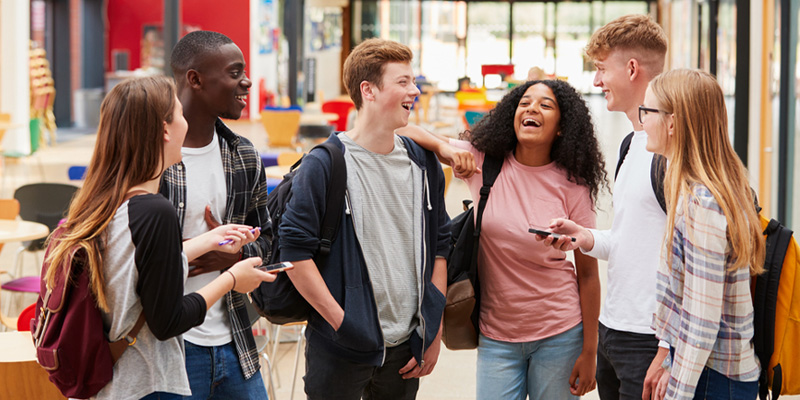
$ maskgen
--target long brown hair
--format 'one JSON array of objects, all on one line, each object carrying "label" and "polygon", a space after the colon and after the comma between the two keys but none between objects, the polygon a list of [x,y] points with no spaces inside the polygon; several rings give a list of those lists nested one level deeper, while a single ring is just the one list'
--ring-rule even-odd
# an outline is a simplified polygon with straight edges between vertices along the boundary
[{"label": "long brown hair", "polygon": [[[67,260],[77,246],[84,249],[87,255],[86,265],[88,269],[91,287],[100,308],[108,312],[108,306],[105,294],[102,263],[103,243],[103,233],[121,204],[130,188],[159,177],[164,167],[163,140],[164,122],[171,122],[175,104],[176,91],[172,80],[165,77],[147,77],[127,80],[114,87],[103,100],[100,110],[100,119],[94,152],[88,167],[85,182],[71,202],[66,220],[62,225],[63,233],[49,255],[48,260],[52,266],[68,267],[62,260]],[[46,277],[49,286],[54,283],[56,267],[51,267]]]},{"label": "long brown hair", "polygon": [[679,69],[663,73],[653,80],[650,87],[660,110],[667,114],[674,114],[674,131],[668,140],[667,151],[668,165],[665,178],[665,193],[668,206],[666,240],[668,257],[672,256],[672,238],[678,199],[682,197],[685,211],[693,183],[701,183],[707,187],[719,205],[727,221],[727,233],[733,264],[730,269],[749,267],[753,275],[762,272],[765,253],[765,244],[760,221],[756,211],[745,167],[733,149],[728,134],[726,109],[722,90],[713,76],[701,70]]}]

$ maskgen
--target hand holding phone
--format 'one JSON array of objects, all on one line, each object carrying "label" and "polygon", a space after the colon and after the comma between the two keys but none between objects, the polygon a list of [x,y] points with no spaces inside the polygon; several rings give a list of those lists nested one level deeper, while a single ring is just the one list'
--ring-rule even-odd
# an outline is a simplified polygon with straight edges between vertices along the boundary
[{"label": "hand holding phone", "polygon": [[295,266],[290,262],[282,262],[280,263],[265,265],[258,266],[255,268],[265,271],[265,272],[276,273],[291,269]]},{"label": "hand holding phone", "polygon": [[[542,236],[552,236],[556,240],[560,239],[562,235],[560,234],[534,228],[529,228],[528,232]],[[574,242],[576,241],[576,237],[570,237],[571,241]]]},{"label": "hand holding phone", "polygon": [[[232,239],[227,239],[218,243],[219,246],[223,246],[234,242],[233,241]],[[260,230],[260,227],[255,227],[257,228],[250,229],[250,232],[254,234],[255,234],[257,230]]]}]

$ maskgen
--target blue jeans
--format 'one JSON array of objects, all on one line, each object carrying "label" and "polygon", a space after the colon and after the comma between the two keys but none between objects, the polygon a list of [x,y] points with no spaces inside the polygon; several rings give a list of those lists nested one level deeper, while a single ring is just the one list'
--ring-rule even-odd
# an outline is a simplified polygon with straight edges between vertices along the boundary
[{"label": "blue jeans", "polygon": [[695,392],[694,400],[756,400],[758,393],[758,381],[744,382],[733,380],[718,372],[705,366],[699,380]]},{"label": "blue jeans", "polygon": [[654,334],[641,334],[615,330],[599,324],[599,335],[596,378],[599,398],[603,400],[638,400],[642,399],[643,385],[647,370],[656,354],[658,349],[658,341]]},{"label": "blue jeans", "polygon": [[178,400],[182,399],[182,396],[177,394],[162,392],[154,392],[141,398],[140,400]]},{"label": "blue jeans", "polygon": [[570,393],[569,379],[575,362],[583,349],[583,334],[582,323],[564,332],[538,341],[516,343],[493,340],[481,335],[479,339],[477,365],[477,399],[525,399],[528,395],[530,400],[558,400],[579,399]]},{"label": "blue jeans", "polygon": [[260,373],[256,373],[249,379],[245,379],[239,362],[235,347],[233,342],[220,346],[213,347],[197,346],[185,340],[186,367],[192,395],[184,399],[267,399],[267,393]]}]

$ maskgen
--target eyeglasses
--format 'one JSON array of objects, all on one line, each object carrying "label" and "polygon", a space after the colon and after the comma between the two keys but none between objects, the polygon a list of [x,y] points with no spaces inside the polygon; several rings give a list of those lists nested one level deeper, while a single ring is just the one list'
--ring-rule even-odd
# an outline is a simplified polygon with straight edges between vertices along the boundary
[{"label": "eyeglasses", "polygon": [[664,111],[653,108],[649,108],[642,105],[641,104],[638,108],[638,115],[639,121],[642,125],[645,122],[643,122],[647,113],[655,113],[664,112]]}]

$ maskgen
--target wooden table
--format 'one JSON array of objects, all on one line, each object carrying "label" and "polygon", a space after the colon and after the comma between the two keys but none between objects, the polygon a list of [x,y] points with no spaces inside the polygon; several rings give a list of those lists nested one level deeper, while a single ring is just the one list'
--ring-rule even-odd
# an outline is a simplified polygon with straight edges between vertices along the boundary
[{"label": "wooden table", "polygon": [[5,399],[65,399],[54,385],[49,381],[47,372],[36,362],[35,351],[30,332],[1,332],[0,337],[0,398]]},{"label": "wooden table", "polygon": [[38,239],[46,237],[49,233],[49,228],[45,225],[40,223],[20,220],[0,220],[0,243],[24,241]]},{"label": "wooden table", "polygon": [[337,120],[339,117],[339,115],[335,113],[309,112],[301,112],[300,123],[302,125],[323,125],[328,123],[328,122]]},{"label": "wooden table", "polygon": [[276,166],[265,167],[265,175],[267,178],[282,179],[286,174],[290,172],[290,166],[284,166],[274,165]]}]

